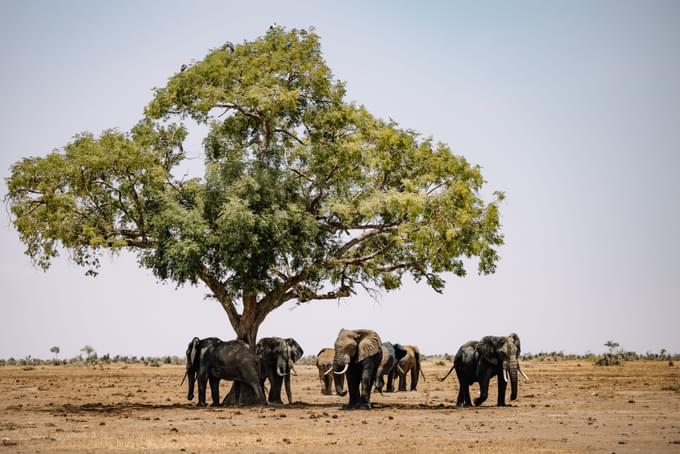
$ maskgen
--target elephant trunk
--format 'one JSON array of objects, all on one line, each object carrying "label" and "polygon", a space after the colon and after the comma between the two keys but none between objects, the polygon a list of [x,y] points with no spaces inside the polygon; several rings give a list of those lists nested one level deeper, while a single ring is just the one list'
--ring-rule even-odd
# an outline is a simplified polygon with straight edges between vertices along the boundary
[{"label": "elephant trunk", "polygon": [[518,368],[519,370],[518,361],[514,359],[508,362],[508,370],[510,378],[511,389],[511,393],[510,400],[516,400],[518,396]]},{"label": "elephant trunk", "polygon": [[344,387],[345,374],[349,366],[350,359],[348,355],[338,351],[336,353],[333,364],[334,382],[336,390],[336,394],[339,396],[344,396],[348,393],[343,389]]},{"label": "elephant trunk", "polygon": [[276,371],[279,376],[284,377],[288,375],[289,373],[289,362],[287,359],[279,358],[278,357],[276,367]]},{"label": "elephant trunk", "polygon": [[339,396],[344,396],[348,393],[344,389],[344,382],[345,378],[344,374],[334,374],[334,382],[336,390],[336,394]]}]

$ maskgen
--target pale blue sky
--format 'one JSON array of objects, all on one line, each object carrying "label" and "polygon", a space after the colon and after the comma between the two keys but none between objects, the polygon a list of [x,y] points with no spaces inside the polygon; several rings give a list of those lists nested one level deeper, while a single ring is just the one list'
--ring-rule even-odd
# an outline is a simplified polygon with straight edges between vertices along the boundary
[{"label": "pale blue sky", "polygon": [[[457,153],[482,166],[489,190],[505,190],[502,219],[506,242],[496,276],[450,278],[442,296],[421,285],[410,284],[398,292],[385,293],[378,305],[364,295],[338,302],[320,301],[290,310],[290,305],[270,314],[259,335],[293,336],[309,355],[332,343],[339,328],[375,328],[385,340],[419,344],[425,353],[453,352],[465,341],[489,334],[520,333],[525,351],[601,352],[605,341],[613,339],[630,351],[680,350],[680,2],[568,1],[563,2],[355,2],[47,2],[5,1],[0,3],[0,187],[3,195],[10,164],[25,156],[42,155],[67,143],[75,133],[116,127],[126,131],[140,118],[154,86],[160,86],[184,63],[202,58],[211,47],[258,37],[274,22],[289,27],[316,26],[326,60],[338,78],[347,82],[349,98],[367,106],[372,112],[450,144]],[[59,344],[64,356],[75,355],[85,343],[112,354],[181,354],[192,336],[234,337],[219,305],[202,299],[207,289],[161,285],[128,254],[106,260],[99,277],[92,279],[62,256],[47,274],[33,269],[4,210],[0,210],[0,357],[50,356],[49,347]],[[200,129],[191,135],[186,172],[201,173]]]}]

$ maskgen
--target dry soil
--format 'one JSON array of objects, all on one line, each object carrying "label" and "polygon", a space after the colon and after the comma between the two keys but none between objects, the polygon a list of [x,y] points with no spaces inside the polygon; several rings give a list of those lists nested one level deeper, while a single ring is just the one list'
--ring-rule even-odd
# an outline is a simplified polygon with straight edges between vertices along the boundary
[{"label": "dry soil", "polygon": [[[495,382],[488,401],[478,408],[455,408],[458,386],[454,374],[441,384],[436,378],[448,370],[450,363],[426,361],[423,368],[428,381],[420,383],[417,391],[373,395],[374,409],[369,411],[348,411],[340,409],[346,398],[322,395],[315,366],[297,366],[299,375],[293,378],[294,404],[282,407],[234,408],[199,408],[186,400],[186,386],[178,386],[184,372],[181,366],[154,367],[114,365],[91,367],[39,366],[32,368],[0,366],[0,453],[83,452],[155,452],[182,453],[231,452],[265,453],[285,451],[311,453],[394,452],[571,453],[680,452],[680,367],[671,367],[667,362],[639,361],[620,366],[598,367],[583,361],[525,361],[523,369],[530,375],[530,382],[520,382],[519,399],[503,409],[495,406]],[[222,392],[226,392],[230,383],[223,383]],[[476,384],[471,391],[479,394]]]}]

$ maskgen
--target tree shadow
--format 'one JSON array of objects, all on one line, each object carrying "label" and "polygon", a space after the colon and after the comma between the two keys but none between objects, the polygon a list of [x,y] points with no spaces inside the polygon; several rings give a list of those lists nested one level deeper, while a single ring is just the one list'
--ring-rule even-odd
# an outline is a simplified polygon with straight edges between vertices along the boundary
[{"label": "tree shadow", "polygon": [[[177,403],[165,404],[120,402],[118,403],[87,403],[78,405],[72,404],[35,408],[34,411],[47,412],[57,415],[70,414],[107,414],[112,415],[127,414],[137,412],[158,412],[183,410],[209,412],[214,411],[237,410],[277,411],[295,410],[324,411],[331,410],[362,411],[360,410],[347,410],[341,402],[296,402],[282,406],[262,405],[253,405],[206,407],[199,407],[194,403]],[[390,403],[372,402],[372,411],[435,411],[484,411],[497,410],[503,407],[494,406],[464,407],[457,407],[454,403],[449,404],[441,403],[428,405],[424,404]]]}]

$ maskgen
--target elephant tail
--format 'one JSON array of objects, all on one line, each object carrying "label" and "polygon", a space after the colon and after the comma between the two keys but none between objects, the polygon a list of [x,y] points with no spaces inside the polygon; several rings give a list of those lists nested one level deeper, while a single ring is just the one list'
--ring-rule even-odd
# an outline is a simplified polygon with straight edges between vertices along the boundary
[{"label": "elephant tail", "polygon": [[445,380],[449,375],[455,368],[455,362],[449,370],[444,377],[440,378],[438,378],[440,382]]},{"label": "elephant tail", "polygon": [[415,354],[416,360],[416,366],[420,374],[425,382],[426,382],[426,378],[422,369],[421,358],[420,352],[417,349]]}]

